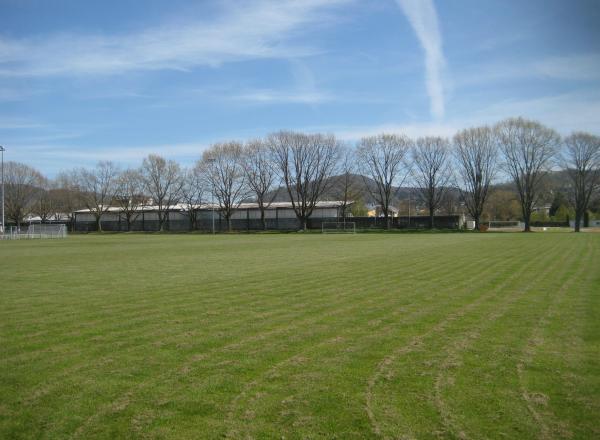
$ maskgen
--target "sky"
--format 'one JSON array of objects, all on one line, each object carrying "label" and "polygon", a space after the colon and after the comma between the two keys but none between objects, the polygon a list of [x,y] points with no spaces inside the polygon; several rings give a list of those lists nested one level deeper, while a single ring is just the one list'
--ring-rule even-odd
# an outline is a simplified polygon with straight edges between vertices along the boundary
[{"label": "sky", "polygon": [[257,138],[282,129],[332,133],[351,144],[362,137],[384,132],[403,133],[413,137],[428,135],[452,136],[457,130],[516,116],[535,119],[565,134],[578,129],[600,135],[600,0],[437,0],[247,0],[243,1],[121,0],[86,1],[72,0],[0,0],[0,144],[6,148],[5,159],[27,163],[51,177],[62,169],[93,165],[99,160],[112,160],[124,167],[139,165],[146,154],[156,153],[190,166],[212,142]]}]

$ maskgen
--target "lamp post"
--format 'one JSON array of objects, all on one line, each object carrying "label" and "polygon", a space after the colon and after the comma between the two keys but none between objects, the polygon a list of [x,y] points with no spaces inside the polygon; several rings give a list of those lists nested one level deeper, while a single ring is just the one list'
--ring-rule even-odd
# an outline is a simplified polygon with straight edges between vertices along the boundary
[{"label": "lamp post", "polygon": [[4,164],[3,157],[5,149],[4,147],[0,146],[1,164],[1,201],[2,209],[1,214],[2,224],[1,226],[0,233],[4,234],[5,232],[5,223],[4,200]]}]

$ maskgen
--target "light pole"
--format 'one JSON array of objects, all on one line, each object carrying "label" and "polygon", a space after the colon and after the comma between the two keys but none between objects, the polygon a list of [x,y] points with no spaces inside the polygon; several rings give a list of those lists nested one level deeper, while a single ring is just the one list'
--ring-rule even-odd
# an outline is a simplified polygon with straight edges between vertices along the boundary
[{"label": "light pole", "polygon": [[2,210],[1,214],[2,224],[0,231],[0,233],[4,234],[5,230],[5,223],[4,200],[4,164],[3,157],[5,149],[4,147],[0,146],[1,162],[1,198]]}]

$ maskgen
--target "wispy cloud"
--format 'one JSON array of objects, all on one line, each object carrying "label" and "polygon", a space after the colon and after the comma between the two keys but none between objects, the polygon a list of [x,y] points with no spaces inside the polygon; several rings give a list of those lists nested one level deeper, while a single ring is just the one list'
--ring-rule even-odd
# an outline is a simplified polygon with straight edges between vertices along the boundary
[{"label": "wispy cloud", "polygon": [[269,2],[264,0],[254,2],[226,3],[227,9],[216,18],[210,20],[192,21],[167,25],[132,34],[118,35],[82,35],[64,34],[17,40],[0,37],[0,76],[114,74],[137,70],[187,70],[197,66],[217,66],[223,63],[251,59],[303,56],[317,52],[316,48],[292,44],[296,33],[332,18],[328,13],[332,7],[349,0],[314,0]]},{"label": "wispy cloud", "polygon": [[310,92],[296,91],[288,92],[266,89],[250,91],[233,96],[232,99],[258,103],[286,103],[309,104],[316,104],[332,100],[332,96],[330,94],[316,91]]},{"label": "wispy cloud", "polygon": [[600,54],[593,53],[575,54],[555,56],[520,61],[510,60],[497,61],[471,67],[468,72],[457,76],[455,85],[470,87],[470,86],[489,83],[490,84],[500,81],[535,78],[542,79],[576,81],[600,81]]},{"label": "wispy cloud", "polygon": [[430,100],[431,112],[434,117],[440,120],[444,115],[444,88],[442,78],[442,73],[445,63],[442,47],[442,39],[436,10],[432,0],[396,0],[409,21],[419,40],[425,52],[426,82],[426,87]]},{"label": "wispy cloud", "polygon": [[315,76],[312,70],[305,63],[298,59],[290,59],[290,69],[293,82],[293,86],[281,90],[265,89],[246,91],[232,97],[234,99],[258,103],[284,103],[307,104],[316,104],[333,100],[333,95],[325,91],[319,90]]},{"label": "wispy cloud", "polygon": [[422,136],[441,136],[452,137],[458,130],[473,126],[488,124],[493,124],[505,118],[519,116],[537,120],[557,130],[562,134],[566,135],[573,131],[586,131],[600,136],[600,92],[576,92],[544,96],[528,99],[510,99],[491,104],[463,114],[458,114],[443,122],[412,122],[400,123],[394,122],[360,126],[345,127],[341,126],[329,127],[311,127],[309,131],[326,131],[335,133],[341,140],[356,141],[363,137],[384,133],[402,133],[414,138]]}]

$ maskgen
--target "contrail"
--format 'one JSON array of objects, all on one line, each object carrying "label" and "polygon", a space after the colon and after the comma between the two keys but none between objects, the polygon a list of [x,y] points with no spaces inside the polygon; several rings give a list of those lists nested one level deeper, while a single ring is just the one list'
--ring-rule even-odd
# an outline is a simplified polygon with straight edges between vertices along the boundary
[{"label": "contrail", "polygon": [[409,21],[417,36],[425,52],[426,80],[427,91],[430,99],[431,113],[435,118],[440,119],[444,116],[444,93],[442,79],[442,70],[445,64],[442,48],[442,40],[436,10],[432,0],[396,0]]}]

